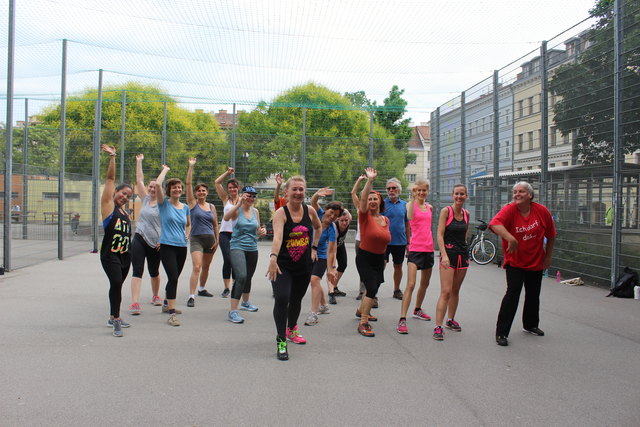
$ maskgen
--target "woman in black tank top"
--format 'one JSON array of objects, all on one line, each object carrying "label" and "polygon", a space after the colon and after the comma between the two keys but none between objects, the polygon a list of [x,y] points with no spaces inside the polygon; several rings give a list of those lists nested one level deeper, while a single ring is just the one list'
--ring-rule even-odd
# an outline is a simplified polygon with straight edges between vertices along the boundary
[{"label": "woman in black tank top", "polygon": [[101,264],[109,280],[110,286],[109,292],[110,310],[110,317],[106,324],[113,327],[113,335],[117,337],[123,336],[122,328],[130,326],[120,318],[120,310],[122,286],[130,268],[130,261],[129,247],[131,235],[131,225],[127,207],[129,200],[132,195],[132,187],[128,184],[121,184],[115,187],[115,159],[116,153],[115,148],[103,144],[101,149],[111,155],[107,173],[105,186],[101,198],[101,216],[105,232],[100,251]]},{"label": "woman in black tank top", "polygon": [[273,240],[267,276],[272,282],[274,297],[274,307],[273,314],[277,332],[277,356],[279,360],[288,360],[287,340],[299,344],[305,344],[306,340],[299,334],[297,322],[301,309],[301,302],[307,290],[311,274],[311,263],[317,256],[316,251],[321,232],[321,223],[315,210],[311,207],[304,204],[306,185],[304,177],[296,176],[291,178],[285,183],[284,188],[287,192],[288,203],[276,211],[273,218]]}]

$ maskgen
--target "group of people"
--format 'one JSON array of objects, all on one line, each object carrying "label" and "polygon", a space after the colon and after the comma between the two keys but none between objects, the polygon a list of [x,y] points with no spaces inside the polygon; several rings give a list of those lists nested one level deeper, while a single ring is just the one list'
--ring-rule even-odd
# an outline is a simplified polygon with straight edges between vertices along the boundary
[{"label": "group of people", "polygon": [[[137,156],[137,191],[143,200],[130,249],[131,221],[126,208],[134,190],[127,184],[115,185],[115,148],[104,145],[102,149],[111,156],[101,206],[105,235],[101,251],[101,261],[110,283],[109,297],[111,310],[108,322],[115,336],[122,336],[122,328],[130,326],[120,318],[121,287],[133,262],[131,314],[140,314],[139,296],[145,259],[151,279],[153,303],[169,314],[168,325],[179,326],[176,298],[177,282],[185,262],[189,243],[193,265],[187,307],[194,307],[196,296],[212,296],[205,287],[213,254],[219,246],[223,254],[223,296],[231,296],[228,320],[234,323],[245,322],[238,310],[257,311],[258,307],[250,302],[251,283],[258,260],[257,240],[267,233],[254,206],[257,194],[253,186],[240,187],[230,167],[214,182],[225,209],[219,228],[215,207],[207,202],[208,187],[200,182],[192,191],[192,177],[196,159],[190,158],[186,181],[186,204],[180,202],[184,187],[181,180],[173,178],[161,185],[169,169],[165,165],[157,179],[144,186],[142,171],[142,155]],[[303,176],[293,176],[283,183],[281,175],[276,175],[275,209],[272,220],[273,238],[267,275],[272,284],[274,301],[273,313],[276,329],[276,355],[279,360],[289,360],[288,343],[305,344],[298,323],[306,290],[311,286],[311,310],[304,323],[309,326],[318,324],[318,315],[329,313],[329,304],[336,304],[336,297],[345,295],[337,286],[347,266],[347,256],[344,242],[352,217],[339,201],[330,201],[321,208],[319,200],[332,194],[332,190],[323,187],[312,196],[310,205],[305,204],[306,182]],[[393,263],[394,298],[402,299],[397,333],[408,334],[407,314],[411,305],[419,269],[421,274],[412,317],[426,322],[432,319],[422,308],[435,260],[432,227],[433,207],[428,203],[429,183],[423,180],[415,182],[408,202],[401,200],[401,183],[395,177],[386,182],[387,198],[372,188],[378,171],[367,167],[353,186],[352,198],[357,210],[356,265],[361,284],[360,302],[355,314],[359,320],[357,332],[366,337],[376,336],[370,324],[378,319],[371,312],[378,304],[377,295],[389,257]],[[502,238],[508,289],[502,301],[496,329],[496,343],[505,347],[523,285],[526,293],[523,321],[524,330],[539,336],[545,335],[538,327],[539,297],[542,271],[550,265],[556,231],[548,209],[533,201],[533,188],[525,181],[513,186],[513,201],[502,208],[490,223],[491,230]],[[462,284],[469,266],[467,242],[470,218],[464,204],[468,197],[466,186],[460,184],[453,187],[452,204],[439,212],[436,239],[439,249],[440,294],[436,306],[433,339],[444,340],[444,328],[458,332],[463,329],[455,318]],[[161,261],[167,276],[164,301],[159,295],[159,265]],[[404,258],[408,259],[405,292],[400,289]],[[321,283],[326,272],[327,294]],[[365,185],[357,195],[362,180]]]}]

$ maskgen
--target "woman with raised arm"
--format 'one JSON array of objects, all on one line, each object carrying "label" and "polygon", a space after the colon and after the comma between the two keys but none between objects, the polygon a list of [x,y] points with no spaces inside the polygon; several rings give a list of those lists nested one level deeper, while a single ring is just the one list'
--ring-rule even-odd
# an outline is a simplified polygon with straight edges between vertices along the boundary
[{"label": "woman with raised arm", "polygon": [[273,222],[274,235],[267,276],[272,282],[274,294],[274,305],[273,314],[277,332],[277,356],[279,360],[288,360],[287,340],[299,344],[305,344],[306,340],[299,334],[297,321],[301,310],[301,303],[310,281],[312,263],[317,257],[317,247],[321,233],[321,223],[315,210],[304,203],[306,188],[306,182],[303,176],[290,177],[284,185],[287,196],[287,204],[274,213]]},{"label": "woman with raised arm", "polygon": [[440,249],[440,278],[441,290],[436,309],[436,325],[433,335],[433,339],[440,341],[444,340],[443,324],[446,312],[448,312],[448,317],[445,326],[452,331],[461,332],[461,327],[455,319],[459,300],[459,293],[469,265],[467,242],[467,238],[469,222],[469,214],[463,207],[468,196],[466,186],[459,184],[453,187],[453,204],[442,209],[440,214],[437,233],[438,245]]},{"label": "woman with raised arm", "polygon": [[375,317],[370,314],[379,286],[384,280],[384,259],[386,248],[391,239],[388,218],[380,214],[384,211],[384,201],[378,192],[372,190],[373,182],[378,174],[374,168],[365,168],[365,175],[367,180],[360,196],[360,203],[358,211],[358,219],[360,227],[360,247],[356,257],[356,264],[360,279],[366,289],[366,293],[362,298],[359,309],[355,312],[360,321],[357,330],[360,334],[366,337],[371,337],[375,336],[369,321],[377,321]]},{"label": "woman with raised arm", "polygon": [[[233,323],[243,323],[245,319],[238,313],[238,305],[243,310],[251,312],[257,312],[259,308],[249,301],[252,279],[258,262],[258,249],[257,245],[258,237],[266,235],[266,229],[261,227],[259,212],[254,206],[258,194],[253,186],[244,186],[242,190],[242,195],[233,206],[224,214],[224,220],[234,220],[236,223],[234,227],[230,243],[230,251],[232,267],[235,279],[231,293],[230,308],[227,319]],[[243,302],[239,303],[242,296]]]},{"label": "woman with raised arm", "polygon": [[[221,297],[228,298],[230,293],[230,282],[233,274],[230,256],[230,242],[235,222],[234,220],[226,221],[222,219],[219,230],[219,244],[223,258],[223,265],[222,272],[224,287]],[[216,191],[223,205],[223,216],[238,202],[240,185],[238,180],[234,178],[229,179],[226,184],[226,192],[222,184],[226,178],[234,173],[234,168],[228,166],[228,169],[215,180],[215,185]]]},{"label": "woman with raised arm", "polygon": [[421,276],[420,283],[416,298],[416,302],[412,317],[429,322],[432,318],[421,309],[429,283],[434,262],[434,248],[431,228],[432,222],[432,206],[426,201],[430,185],[425,180],[417,180],[412,189],[411,199],[407,204],[407,216],[411,230],[411,238],[409,245],[407,268],[407,282],[401,305],[401,316],[397,326],[397,332],[401,334],[407,334],[406,316],[410,305],[417,278],[417,272],[421,269]]},{"label": "woman with raised arm", "polygon": [[113,335],[118,338],[123,336],[122,328],[131,326],[120,318],[120,308],[122,297],[122,286],[128,273],[131,262],[129,250],[131,227],[131,223],[127,207],[129,201],[133,193],[132,187],[128,184],[122,183],[117,186],[115,184],[115,161],[116,151],[114,147],[103,144],[101,149],[110,156],[105,185],[101,198],[101,216],[103,223],[104,235],[100,251],[100,258],[102,266],[109,280],[109,292],[110,316],[106,325],[113,328]]},{"label": "woman with raised arm", "polygon": [[208,194],[208,185],[199,182],[195,187],[195,197],[192,186],[193,169],[196,162],[195,158],[190,157],[186,180],[186,187],[187,203],[189,207],[192,227],[189,240],[192,263],[192,272],[190,278],[190,291],[187,306],[193,308],[195,304],[196,286],[197,286],[197,296],[212,297],[214,296],[205,289],[211,263],[218,246],[219,229],[215,207],[206,201]]},{"label": "woman with raised arm", "polygon": [[187,237],[191,231],[190,208],[185,204],[181,203],[179,199],[183,192],[183,182],[176,177],[165,181],[164,190],[168,196],[164,196],[162,187],[156,182],[156,200],[158,204],[162,228],[160,238],[160,255],[163,267],[167,276],[167,284],[165,288],[166,297],[161,311],[169,313],[168,324],[172,326],[181,326],[177,316],[181,311],[176,309],[176,302],[178,279],[183,269],[187,254]]},{"label": "woman with raised arm", "polygon": [[133,270],[131,282],[132,304],[128,307],[131,315],[141,315],[141,307],[139,302],[145,259],[150,277],[153,296],[150,303],[156,306],[162,305],[162,300],[159,296],[160,278],[159,274],[160,256],[159,252],[160,246],[159,240],[161,228],[159,212],[155,195],[155,182],[162,184],[166,175],[170,168],[164,164],[156,180],[150,181],[148,187],[145,187],[142,165],[144,155],[139,153],[136,157],[136,189],[143,203],[137,218],[135,232],[131,245],[131,254]]},{"label": "woman with raised arm", "polygon": [[[351,191],[351,195],[353,204],[356,210],[356,214],[358,213],[360,202],[359,198],[357,194],[361,181],[365,180],[366,176],[363,174],[357,178]],[[355,249],[356,257],[359,250],[360,244],[360,228],[359,221],[356,221]],[[359,285],[359,293],[356,298],[356,300],[361,300],[366,290],[363,283],[360,280]],[[375,307],[375,301],[374,303],[374,309]]]}]

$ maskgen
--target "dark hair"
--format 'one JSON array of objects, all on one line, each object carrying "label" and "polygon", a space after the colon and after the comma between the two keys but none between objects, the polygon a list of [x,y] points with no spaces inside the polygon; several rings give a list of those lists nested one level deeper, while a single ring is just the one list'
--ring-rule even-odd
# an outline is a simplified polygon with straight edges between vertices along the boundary
[{"label": "dark hair", "polygon": [[203,183],[199,183],[195,185],[195,190],[196,192],[199,188],[204,187],[208,192],[209,188],[208,185]]},{"label": "dark hair", "polygon": [[133,193],[133,188],[130,184],[126,183],[120,183],[115,189],[116,192],[121,190],[126,187],[130,189]]},{"label": "dark hair", "polygon": [[465,189],[465,193],[469,194],[468,193],[468,191],[466,185],[462,184],[463,183],[458,183],[453,186],[452,191],[453,193],[455,190],[455,188],[462,187]]},{"label": "dark hair", "polygon": [[171,178],[166,181],[164,185],[165,194],[168,198],[170,191],[171,187],[177,184],[180,184],[184,189],[184,185],[182,181],[178,178]]},{"label": "dark hair", "polygon": [[324,210],[326,211],[330,209],[335,211],[336,212],[338,217],[341,216],[344,210],[342,203],[338,201],[331,201],[325,205]]},{"label": "dark hair", "polygon": [[240,188],[241,186],[239,182],[236,178],[232,178],[228,180],[226,185],[228,190],[228,188],[229,184],[233,184],[237,187]]}]

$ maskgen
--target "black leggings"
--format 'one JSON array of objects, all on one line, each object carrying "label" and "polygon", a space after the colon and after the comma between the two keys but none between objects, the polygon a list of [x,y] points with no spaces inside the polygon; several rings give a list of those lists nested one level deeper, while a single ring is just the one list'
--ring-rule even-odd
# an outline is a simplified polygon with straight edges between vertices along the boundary
[{"label": "black leggings", "polygon": [[375,254],[359,248],[356,257],[356,265],[360,278],[360,282],[363,283],[366,290],[366,296],[370,298],[375,298],[377,294],[380,284],[384,282],[384,260],[385,254]]},{"label": "black leggings", "polygon": [[108,254],[105,256],[101,256],[101,264],[109,280],[109,291],[110,315],[116,318],[120,317],[120,308],[122,297],[122,286],[129,272],[131,261],[130,255],[128,253],[123,255],[113,254]]},{"label": "black leggings", "polygon": [[343,245],[337,247],[336,257],[337,265],[337,271],[343,274],[346,269],[347,265],[347,254],[346,247],[343,243]]},{"label": "black leggings", "polygon": [[533,271],[525,270],[507,265],[506,270],[507,289],[502,301],[498,317],[496,329],[496,336],[508,336],[517,310],[521,291],[524,284],[525,292],[525,298],[523,308],[522,319],[524,328],[534,328],[539,326],[539,298],[543,271]]},{"label": "black leggings", "polygon": [[230,253],[231,257],[231,262],[235,277],[235,281],[232,288],[231,298],[239,300],[243,293],[249,293],[251,289],[252,278],[256,269],[258,258],[258,251],[247,251],[232,249]]},{"label": "black leggings", "polygon": [[275,321],[278,336],[285,337],[287,324],[291,328],[296,327],[301,308],[301,303],[304,296],[309,285],[311,274],[310,270],[305,270],[301,272],[291,272],[282,268],[282,274],[278,275],[276,279],[272,284],[275,298],[274,303],[273,316]]},{"label": "black leggings", "polygon": [[219,246],[222,253],[223,259],[223,264],[222,273],[223,279],[229,279],[233,276],[235,280],[235,275],[233,274],[230,253],[230,242],[232,234],[231,232],[219,232]]},{"label": "black leggings", "polygon": [[167,276],[167,283],[165,289],[167,299],[170,300],[176,299],[178,280],[184,266],[187,255],[187,247],[183,247],[161,244],[160,251],[160,255],[163,267]]},{"label": "black leggings", "polygon": [[133,268],[132,277],[137,278],[142,278],[144,269],[145,259],[147,260],[147,264],[149,275],[153,278],[158,277],[159,273],[160,257],[159,251],[155,248],[148,245],[144,239],[140,234],[135,233],[130,249],[132,266]]}]

